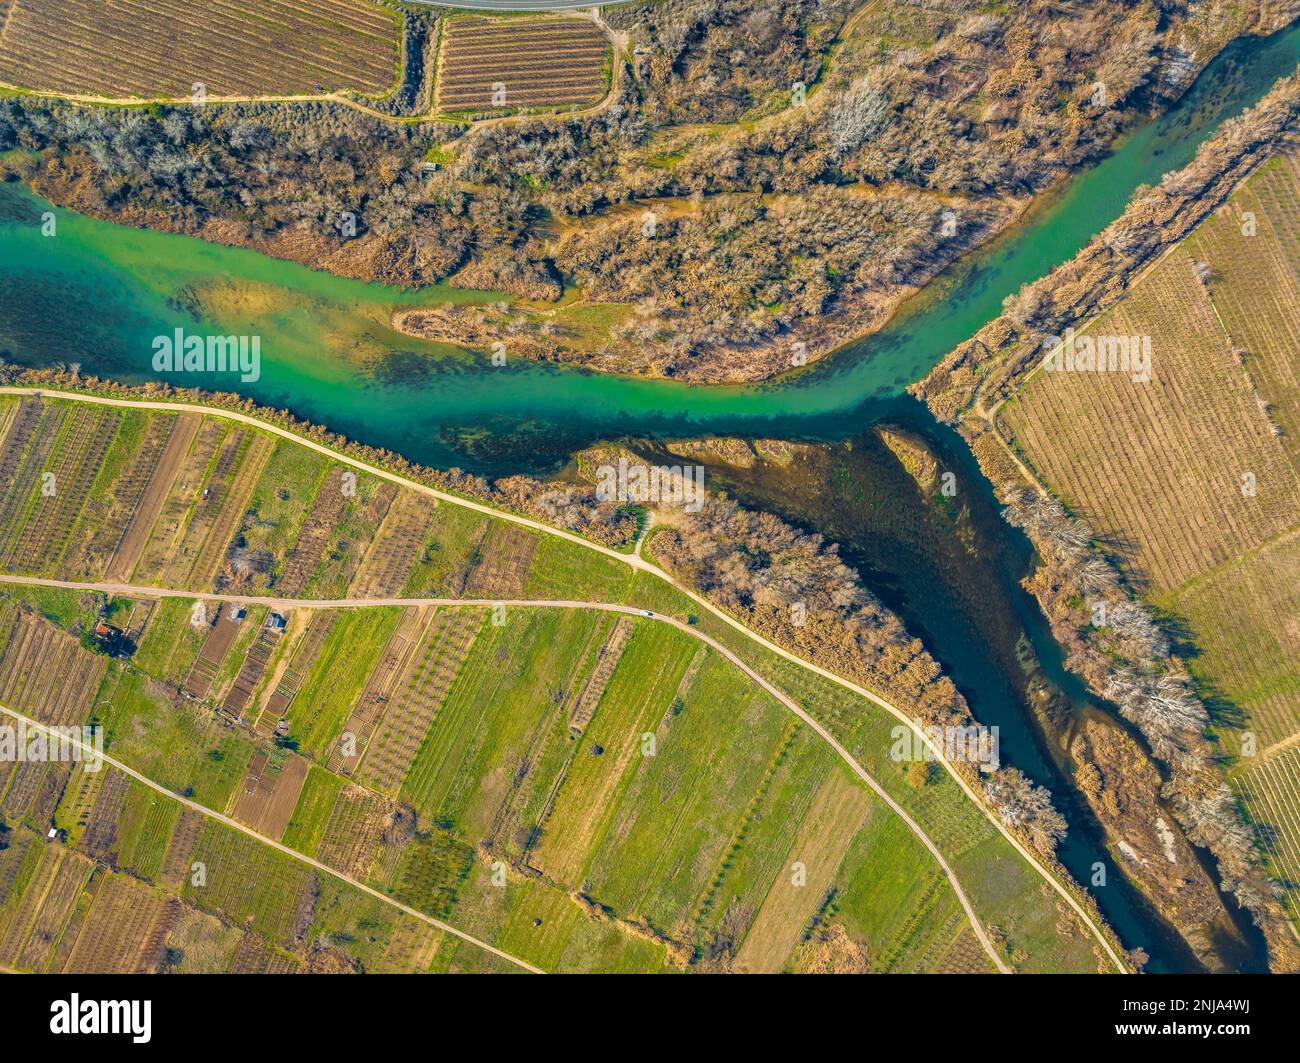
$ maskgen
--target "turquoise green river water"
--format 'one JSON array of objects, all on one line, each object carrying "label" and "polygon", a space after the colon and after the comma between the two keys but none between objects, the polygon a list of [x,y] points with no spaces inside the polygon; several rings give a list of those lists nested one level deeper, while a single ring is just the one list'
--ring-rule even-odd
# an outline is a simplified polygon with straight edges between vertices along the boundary
[{"label": "turquoise green river water", "polygon": [[491,473],[551,468],[587,442],[623,436],[661,437],[729,433],[816,441],[847,438],[889,410],[907,386],[999,312],[1003,298],[1070,257],[1119,214],[1134,189],[1184,165],[1219,122],[1244,110],[1300,62],[1300,28],[1232,44],[1202,75],[1176,108],[1125,137],[1109,156],[1081,173],[1015,229],[952,268],[882,331],[847,346],[812,368],[762,386],[697,386],[614,376],[519,361],[496,368],[480,355],[400,336],[386,325],[393,307],[449,299],[464,301],[491,297],[441,288],[412,293],[338,278],[258,254],[178,236],[135,230],[57,210],[57,236],[42,236],[39,216],[50,206],[12,183],[0,198],[0,348],[9,360],[33,366],[78,361],[89,372],[130,382],[150,379],[153,338],[181,326],[192,332],[260,335],[262,347],[261,379],[246,384],[233,377],[170,377],[173,383],[236,390],[368,443],[389,447],[415,460]]}]

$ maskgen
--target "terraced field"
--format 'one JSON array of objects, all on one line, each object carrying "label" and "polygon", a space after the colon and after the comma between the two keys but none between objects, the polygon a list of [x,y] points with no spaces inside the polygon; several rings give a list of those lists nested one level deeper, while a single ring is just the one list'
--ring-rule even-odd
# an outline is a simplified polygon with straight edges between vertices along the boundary
[{"label": "terraced field", "polygon": [[380,94],[394,87],[398,60],[398,15],[369,0],[317,0],[305,5],[286,0],[233,0],[201,5],[167,0],[12,0],[0,9],[0,81],[30,89],[108,97],[188,98],[200,82],[210,95],[275,95],[348,88]]},{"label": "terraced field", "polygon": [[443,111],[458,112],[541,107],[568,107],[594,104],[604,95],[608,84],[609,40],[591,21],[573,18],[496,19],[483,17],[459,17],[446,21],[436,89],[436,106]]},{"label": "terraced field", "polygon": [[1217,735],[1225,755],[1238,759],[1230,774],[1275,873],[1300,921],[1300,867],[1295,863],[1300,829],[1300,793],[1295,784],[1295,743],[1300,740],[1300,395],[1300,359],[1294,339],[1300,327],[1300,166],[1293,152],[1272,159],[1236,189],[1230,200],[1140,282],[1119,306],[1088,327],[1091,333],[1153,336],[1153,380],[1145,385],[1118,373],[1038,373],[1003,410],[1013,443],[1053,490],[1114,546],[1156,609],[1174,618],[1194,648],[1187,661],[1215,715]]}]

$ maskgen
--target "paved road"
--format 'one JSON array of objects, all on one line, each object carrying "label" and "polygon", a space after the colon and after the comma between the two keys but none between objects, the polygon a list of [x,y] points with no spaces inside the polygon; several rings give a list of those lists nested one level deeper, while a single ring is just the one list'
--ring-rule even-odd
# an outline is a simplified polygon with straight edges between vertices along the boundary
[{"label": "paved road", "polygon": [[[69,741],[91,757],[99,758],[149,788],[209,818],[222,823],[280,852],[350,885],[377,899],[445,932],[479,947],[496,956],[533,973],[541,974],[545,972],[521,959],[499,949],[454,927],[404,904],[350,876],[286,846],[221,813],[217,812],[162,786],[118,760],[87,745],[79,740],[59,733],[60,741]],[[40,722],[0,705],[0,713],[21,721],[28,727],[50,734],[52,730]]]},{"label": "paved road", "polygon": [[[338,461],[411,490],[558,537],[617,560],[664,581],[699,606],[758,645],[792,663],[862,697],[895,717],[917,735],[964,793],[1017,852],[1069,906],[1088,929],[1121,974],[1131,970],[1087,910],[1009,829],[955,768],[939,745],[903,710],[856,683],[799,656],[754,631],[698,593],[675,582],[669,573],[637,554],[623,553],[540,522],[453,495],[352,457],[278,425],[235,411],[192,403],[121,399],[47,389],[3,386],[0,394],[34,395],[126,408],[187,411],[230,419],[299,443]],[[856,760],[817,724],[814,730],[827,739],[846,765],[857,774],[861,769]],[[3,576],[2,580],[21,581],[28,577]]]}]

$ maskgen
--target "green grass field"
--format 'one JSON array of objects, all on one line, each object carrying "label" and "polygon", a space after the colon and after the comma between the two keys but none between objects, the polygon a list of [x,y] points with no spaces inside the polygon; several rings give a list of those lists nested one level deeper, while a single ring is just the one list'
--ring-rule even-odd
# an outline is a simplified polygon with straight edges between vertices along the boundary
[{"label": "green grass field", "polygon": [[401,617],[401,609],[389,608],[380,610],[349,610],[341,613],[316,659],[306,682],[300,690],[290,709],[291,733],[304,754],[315,759],[326,757],[343,729],[351,709],[364,688],[369,674]]},{"label": "green grass field", "polygon": [[344,782],[342,778],[314,765],[310,769],[293,815],[282,839],[283,844],[307,855],[314,855],[321,839],[329,813]]},{"label": "green grass field", "polygon": [[311,505],[325,478],[329,464],[324,456],[284,439],[278,439],[250,500],[241,533],[251,555],[264,552],[273,559],[269,573],[253,578],[252,593],[267,593],[270,581],[266,578],[277,573],[300,532]]},{"label": "green grass field", "polygon": [[135,656],[134,663],[139,669],[158,677],[183,677],[198,657],[207,636],[207,628],[193,624],[195,601],[179,598],[165,598],[158,604]]},{"label": "green grass field", "polygon": [[114,666],[107,675],[96,699],[99,722],[106,728],[105,751],[145,773],[149,778],[218,811],[224,810],[252,754],[255,744],[249,737],[221,726],[215,718],[200,708],[171,699],[146,676]]},{"label": "green grass field", "polygon": [[150,881],[156,880],[161,870],[166,851],[179,817],[180,805],[131,779],[118,821],[116,855],[120,867]]}]

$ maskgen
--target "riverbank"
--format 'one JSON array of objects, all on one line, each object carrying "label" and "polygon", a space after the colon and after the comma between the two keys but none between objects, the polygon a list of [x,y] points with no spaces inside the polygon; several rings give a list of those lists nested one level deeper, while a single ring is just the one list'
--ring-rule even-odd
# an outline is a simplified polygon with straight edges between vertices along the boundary
[{"label": "riverbank", "polygon": [[[1198,145],[1221,121],[1257,100],[1300,59],[1300,30],[1271,37],[1234,42],[1166,115],[1136,131],[1094,168],[1076,177],[1011,240],[996,239],[935,281],[879,332],[800,372],[763,386],[700,386],[587,372],[508,356],[502,366],[451,347],[399,335],[388,324],[394,309],[420,306],[420,295],[347,280],[255,254],[178,236],[116,226],[60,211],[15,184],[6,185],[0,246],[0,349],[9,360],[32,366],[79,363],[87,372],[139,384],[160,377],[151,368],[151,339],[182,326],[191,332],[260,336],[263,358],[257,381],[187,375],[170,382],[217,391],[236,389],[266,407],[291,408],[306,419],[428,465],[492,474],[552,472],[593,442],[624,437],[691,438],[706,434],[808,440],[847,439],[890,410],[891,400],[1001,312],[1002,298],[1044,275],[1083,246],[1120,210],[1136,188],[1189,161]],[[456,298],[488,305],[497,295],[438,290],[436,303]],[[43,236],[41,218],[47,211],[57,220],[57,238]]]},{"label": "riverbank", "polygon": [[[770,457],[771,448],[724,440],[651,450],[663,460],[682,452],[708,465],[709,477],[747,506],[768,511],[837,542],[845,559],[923,642],[960,690],[978,724],[999,728],[1002,759],[1048,788],[1070,827],[1057,855],[1075,879],[1088,883],[1105,917],[1130,949],[1142,948],[1150,972],[1265,969],[1263,948],[1241,932],[1159,796],[1160,778],[1120,721],[1102,710],[1080,682],[1068,673],[1047,621],[1020,581],[1033,567],[1033,548],[1001,519],[998,505],[957,435],[934,424],[919,405],[845,444],[784,446]],[[1176,860],[1167,859],[1167,845],[1175,846]]]},{"label": "riverbank", "polygon": [[[998,410],[1042,359],[1041,336],[1079,327],[1118,301],[1154,263],[1198,226],[1240,182],[1300,129],[1300,77],[1285,78],[1252,112],[1217,132],[1189,166],[1135,199],[1122,216],[1079,256],[1022,293],[1006,316],[992,323],[941,363],[915,390],[938,416],[958,426],[1011,520],[1026,531],[1037,548],[1040,564],[1027,584],[1052,623],[1055,639],[1065,648],[1069,665],[1099,695],[1117,691],[1126,696],[1124,712],[1146,739],[1146,755],[1161,767],[1149,786],[1172,795],[1171,808],[1193,841],[1213,852],[1220,881],[1249,910],[1267,938],[1274,970],[1296,970],[1300,957],[1288,920],[1268,883],[1250,835],[1228,793],[1206,737],[1210,716],[1195,695],[1183,666],[1171,656],[1154,621],[1133,624],[1116,633],[1096,619],[1098,604],[1120,616],[1127,608],[1139,622],[1146,616],[1132,582],[1122,577],[1099,547],[1094,533],[1059,505],[999,433]],[[1149,677],[1180,711],[1177,725],[1158,721],[1125,691],[1126,677]],[[1083,603],[1093,603],[1090,621]]]},{"label": "riverbank", "polygon": [[[767,382],[880,330],[916,290],[1010,228],[1028,204],[1059,188],[1180,96],[1234,34],[1267,34],[1293,17],[1295,0],[1200,12],[1194,30],[1182,13],[1147,8],[1062,11],[1043,4],[1019,5],[977,20],[929,19],[918,36],[910,5],[880,5],[872,19],[851,18],[823,65],[830,27],[800,2],[783,25],[790,45],[802,50],[818,91],[792,97],[774,69],[733,60],[723,81],[765,86],[751,118],[730,96],[683,83],[666,57],[684,47],[657,17],[628,27],[656,58],[633,61],[634,78],[606,113],[553,116],[465,130],[436,123],[394,125],[329,101],[231,103],[210,109],[159,104],[135,110],[13,97],[0,110],[0,146],[24,149],[13,171],[47,200],[96,218],[248,249],[350,278],[419,290],[441,282],[511,293],[511,321],[474,324],[475,340],[598,370],[701,383]],[[731,37],[730,18],[709,17],[688,33]],[[435,333],[441,342],[468,342],[444,321]],[[703,124],[691,120],[712,109],[729,112]]]}]

